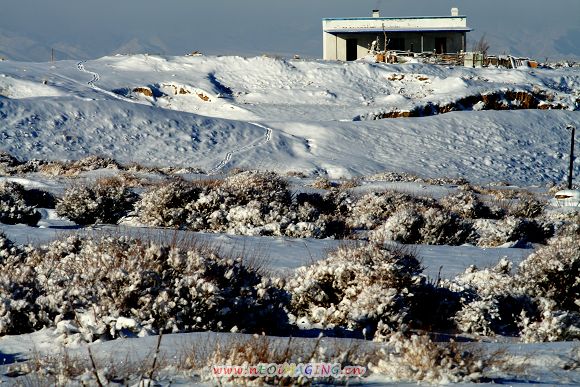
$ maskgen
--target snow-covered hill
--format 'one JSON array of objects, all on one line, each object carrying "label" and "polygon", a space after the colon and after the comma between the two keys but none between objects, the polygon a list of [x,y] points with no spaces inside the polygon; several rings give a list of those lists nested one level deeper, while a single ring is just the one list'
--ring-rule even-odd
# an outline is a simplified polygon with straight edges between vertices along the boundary
[{"label": "snow-covered hill", "polygon": [[[243,167],[326,174],[332,177],[350,176],[388,170],[408,171],[423,175],[463,176],[472,180],[510,180],[518,183],[533,184],[562,179],[567,143],[566,124],[579,122],[577,110],[580,86],[580,72],[577,68],[508,70],[451,68],[423,64],[389,65],[369,63],[333,63],[313,61],[292,61],[268,58],[214,57],[163,57],[139,55],[110,57],[88,62],[25,63],[6,61],[0,63],[0,112],[3,124],[0,149],[22,158],[74,159],[93,154],[115,157],[121,161],[160,165],[189,165],[205,169]],[[399,114],[429,115],[436,112],[424,107],[437,107],[440,111],[463,110],[430,117],[367,121],[372,118]],[[475,111],[481,109],[492,109],[503,103],[504,108],[516,109],[532,100],[533,106],[561,108],[565,110]],[[494,95],[498,101],[481,100],[483,95]]]}]

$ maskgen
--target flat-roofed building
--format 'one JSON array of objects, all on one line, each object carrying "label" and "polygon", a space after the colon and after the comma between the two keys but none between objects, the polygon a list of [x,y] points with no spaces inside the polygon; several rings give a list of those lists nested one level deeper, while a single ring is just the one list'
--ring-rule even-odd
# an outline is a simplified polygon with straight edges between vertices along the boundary
[{"label": "flat-roofed building", "polygon": [[359,59],[367,55],[374,41],[378,50],[384,50],[385,33],[388,41],[387,50],[408,51],[415,53],[427,52],[446,53],[456,53],[466,50],[466,33],[472,30],[467,26],[467,17],[459,14],[458,8],[452,8],[450,16],[410,17],[381,17],[378,10],[374,10],[371,17],[353,18],[323,18],[323,58],[327,60],[340,60],[347,61]]}]

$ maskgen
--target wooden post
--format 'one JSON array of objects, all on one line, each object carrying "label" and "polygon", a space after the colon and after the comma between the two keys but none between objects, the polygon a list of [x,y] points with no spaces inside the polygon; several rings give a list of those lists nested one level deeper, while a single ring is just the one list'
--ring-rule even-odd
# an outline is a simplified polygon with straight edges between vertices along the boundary
[{"label": "wooden post", "polygon": [[573,182],[573,174],[574,158],[574,154],[575,132],[575,126],[571,125],[567,125],[567,129],[571,130],[571,138],[570,159],[569,171],[568,180],[568,189],[572,190]]}]

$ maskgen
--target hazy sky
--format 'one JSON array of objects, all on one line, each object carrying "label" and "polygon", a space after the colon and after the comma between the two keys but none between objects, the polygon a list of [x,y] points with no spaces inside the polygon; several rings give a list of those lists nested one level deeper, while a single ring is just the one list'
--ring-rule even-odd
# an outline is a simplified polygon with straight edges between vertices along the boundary
[{"label": "hazy sky", "polygon": [[510,52],[517,55],[530,55],[542,60],[546,57],[580,57],[580,0],[301,0],[101,0],[97,1],[75,0],[0,0],[0,56],[22,60],[47,60],[53,47],[61,58],[93,58],[116,52],[127,53],[145,52],[180,55],[196,50],[209,54],[229,54],[256,55],[265,53],[286,55],[299,54],[306,57],[320,57],[322,48],[321,35],[321,17],[368,16],[373,8],[379,8],[384,16],[449,15],[451,7],[456,6],[468,17],[468,24],[476,30],[467,36],[471,43],[485,33],[494,53]]}]

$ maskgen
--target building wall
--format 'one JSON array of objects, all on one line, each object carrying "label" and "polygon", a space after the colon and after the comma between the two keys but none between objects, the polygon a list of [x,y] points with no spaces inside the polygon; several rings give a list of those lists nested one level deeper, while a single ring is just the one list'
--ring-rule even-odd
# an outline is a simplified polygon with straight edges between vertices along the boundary
[{"label": "building wall", "polygon": [[[381,33],[378,34],[374,33],[342,33],[334,34],[323,32],[323,58],[326,60],[346,60],[346,39],[352,38],[357,39],[357,58],[361,58],[368,55],[368,50],[374,40],[378,40],[378,50],[384,50],[384,35]],[[387,39],[393,39],[402,38],[404,41],[404,51],[421,52],[421,35],[423,35],[423,52],[433,52],[436,48],[436,38],[446,38],[447,53],[455,53],[464,49],[463,44],[464,32],[425,32],[423,33],[387,33]]]},{"label": "building wall", "polygon": [[434,29],[457,28],[465,28],[467,25],[467,20],[465,16],[444,16],[440,17],[391,18],[355,18],[333,19],[323,19],[323,29],[326,31],[340,29],[379,29],[383,28],[388,29],[410,29],[420,29],[430,28]]}]

